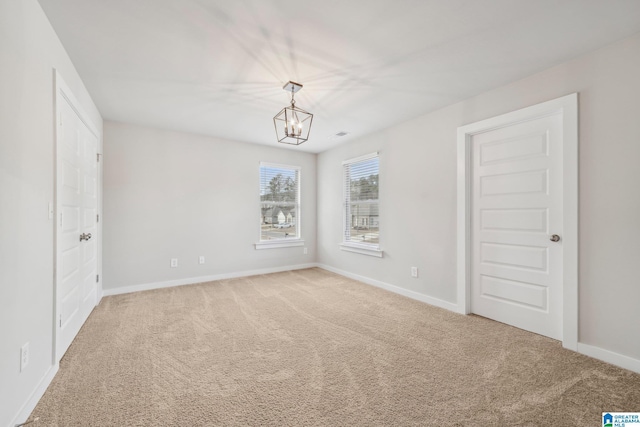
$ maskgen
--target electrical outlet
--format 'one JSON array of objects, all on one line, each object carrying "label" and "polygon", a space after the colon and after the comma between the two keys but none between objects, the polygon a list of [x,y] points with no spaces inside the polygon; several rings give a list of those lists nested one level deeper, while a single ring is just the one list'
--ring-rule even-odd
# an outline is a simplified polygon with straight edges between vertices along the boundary
[{"label": "electrical outlet", "polygon": [[416,267],[411,267],[411,277],[416,278],[418,277],[418,268]]},{"label": "electrical outlet", "polygon": [[306,254],[304,255],[308,254],[308,250],[307,247],[304,247],[303,250],[303,254]]},{"label": "electrical outlet", "polygon": [[170,264],[171,268],[175,268],[178,267],[178,259],[176,258],[172,258]]},{"label": "electrical outlet", "polygon": [[205,257],[203,256],[199,256],[199,264],[205,264]]},{"label": "electrical outlet", "polygon": [[24,370],[27,366],[29,362],[29,342],[27,342],[21,347],[20,352],[20,372],[24,371]]}]

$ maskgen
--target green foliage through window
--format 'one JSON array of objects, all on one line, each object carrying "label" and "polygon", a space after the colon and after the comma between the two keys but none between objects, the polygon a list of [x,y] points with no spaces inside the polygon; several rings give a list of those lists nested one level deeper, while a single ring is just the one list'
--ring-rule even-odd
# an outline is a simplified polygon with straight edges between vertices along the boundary
[{"label": "green foliage through window", "polygon": [[344,241],[361,244],[378,245],[379,241],[379,211],[378,207],[379,189],[379,159],[377,153],[367,157],[344,162],[344,226]]},{"label": "green foliage through window", "polygon": [[261,211],[260,215],[261,227],[261,240],[271,240],[299,238],[299,189],[300,169],[295,167],[275,166],[260,164],[260,189]]}]

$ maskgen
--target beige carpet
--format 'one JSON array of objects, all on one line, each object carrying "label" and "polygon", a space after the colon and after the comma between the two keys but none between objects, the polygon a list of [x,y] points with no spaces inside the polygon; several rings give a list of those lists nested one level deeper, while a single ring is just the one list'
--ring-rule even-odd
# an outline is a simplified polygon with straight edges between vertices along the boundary
[{"label": "beige carpet", "polygon": [[640,411],[640,375],[562,349],[559,342],[476,316],[462,316],[412,300],[318,269],[310,269],[109,297],[96,308],[61,362],[60,371],[31,416],[40,418],[30,426],[394,426],[572,426],[600,426],[601,411]]}]

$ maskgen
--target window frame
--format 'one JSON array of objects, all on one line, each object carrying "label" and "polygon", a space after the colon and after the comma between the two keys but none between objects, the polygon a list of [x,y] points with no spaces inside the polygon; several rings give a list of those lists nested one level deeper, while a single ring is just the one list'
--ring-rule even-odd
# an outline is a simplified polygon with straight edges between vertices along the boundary
[{"label": "window frame", "polygon": [[305,242],[302,238],[302,206],[301,199],[302,167],[300,166],[260,161],[258,169],[258,206],[260,210],[263,202],[260,197],[261,185],[261,172],[262,168],[270,168],[287,169],[296,171],[297,175],[297,181],[296,208],[297,212],[296,217],[296,232],[297,234],[295,238],[286,238],[267,240],[262,240],[262,222],[258,222],[259,239],[255,244],[255,250],[265,249],[269,249],[304,246]]},{"label": "window frame", "polygon": [[[382,258],[383,256],[383,251],[380,247],[380,243],[362,243],[346,240],[347,233],[350,231],[351,212],[350,207],[351,201],[350,186],[346,182],[346,173],[345,168],[349,165],[377,158],[378,160],[378,186],[380,182],[379,178],[380,174],[380,154],[378,151],[361,156],[342,161],[342,181],[343,191],[342,202],[343,206],[342,211],[342,241],[340,244],[340,250]],[[378,215],[380,215],[380,194],[378,191],[377,205],[378,203]],[[378,237],[378,242],[380,242],[380,233]]]}]

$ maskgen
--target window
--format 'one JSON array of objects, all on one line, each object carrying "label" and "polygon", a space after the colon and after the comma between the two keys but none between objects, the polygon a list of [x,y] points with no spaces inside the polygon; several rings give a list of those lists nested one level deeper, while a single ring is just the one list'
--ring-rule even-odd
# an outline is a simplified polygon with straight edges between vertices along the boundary
[{"label": "window", "polygon": [[344,182],[344,234],[341,248],[344,250],[382,257],[382,253],[379,249],[379,207],[378,198],[379,176],[379,157],[378,152],[343,162]]},{"label": "window", "polygon": [[300,239],[300,167],[262,163],[260,163],[260,242],[256,245],[256,249],[293,246],[300,246],[304,244]]}]

